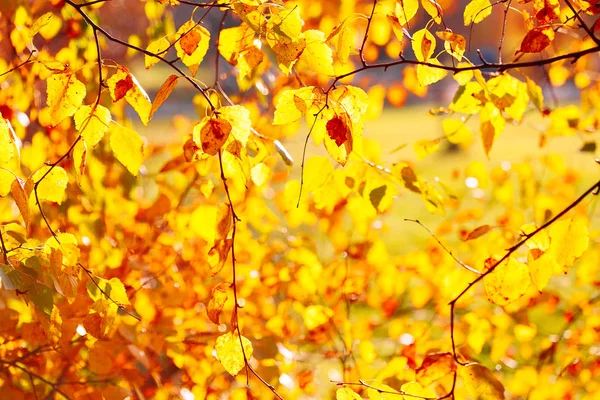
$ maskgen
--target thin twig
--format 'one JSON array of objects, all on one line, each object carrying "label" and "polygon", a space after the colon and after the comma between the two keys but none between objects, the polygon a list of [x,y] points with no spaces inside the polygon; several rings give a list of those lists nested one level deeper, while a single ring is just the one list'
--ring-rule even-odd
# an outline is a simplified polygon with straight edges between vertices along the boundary
[{"label": "thin twig", "polygon": [[481,272],[467,265],[459,259],[455,257],[451,250],[448,249],[437,237],[433,232],[419,221],[420,220],[415,219],[405,218],[404,221],[417,223],[419,225],[429,233],[447,253],[460,265],[467,270],[481,276]]}]

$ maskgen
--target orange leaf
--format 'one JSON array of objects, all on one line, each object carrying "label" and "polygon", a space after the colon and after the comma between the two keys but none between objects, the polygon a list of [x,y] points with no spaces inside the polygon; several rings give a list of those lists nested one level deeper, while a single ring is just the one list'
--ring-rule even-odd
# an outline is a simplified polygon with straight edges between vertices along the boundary
[{"label": "orange leaf", "polygon": [[416,379],[421,385],[426,386],[456,371],[456,365],[453,357],[451,353],[438,353],[434,354],[431,354],[425,357],[421,366],[416,371]]},{"label": "orange leaf", "polygon": [[208,304],[207,309],[207,313],[208,317],[214,324],[219,325],[219,317],[221,313],[228,298],[225,287],[225,283],[221,283],[213,288],[211,293],[211,297]]},{"label": "orange leaf", "polygon": [[170,75],[167,79],[163,84],[156,95],[149,114],[149,121],[153,116],[158,109],[167,99],[173,91],[177,85],[177,81],[179,77],[175,75]]},{"label": "orange leaf", "polygon": [[555,35],[554,31],[551,26],[543,26],[537,27],[529,31],[523,40],[519,49],[515,54],[520,53],[538,53],[545,49],[546,47],[550,45],[553,40]]},{"label": "orange leaf", "polygon": [[493,229],[493,226],[487,225],[482,225],[467,234],[463,241],[467,241],[479,238],[479,237],[484,235]]},{"label": "orange leaf", "polygon": [[216,155],[226,141],[232,129],[231,124],[226,120],[214,117],[212,117],[205,121],[203,125],[200,129],[200,140],[203,151],[210,155]]}]

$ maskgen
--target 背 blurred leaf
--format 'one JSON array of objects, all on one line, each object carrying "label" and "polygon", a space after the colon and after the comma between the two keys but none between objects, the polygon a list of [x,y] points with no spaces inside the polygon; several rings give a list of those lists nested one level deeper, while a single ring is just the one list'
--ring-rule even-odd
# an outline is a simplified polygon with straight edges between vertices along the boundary
[{"label": "\u80cc blurred leaf", "polygon": [[482,400],[501,400],[505,399],[504,392],[505,390],[503,386],[489,369],[479,364],[473,364],[460,368],[459,370],[469,394],[474,398]]}]

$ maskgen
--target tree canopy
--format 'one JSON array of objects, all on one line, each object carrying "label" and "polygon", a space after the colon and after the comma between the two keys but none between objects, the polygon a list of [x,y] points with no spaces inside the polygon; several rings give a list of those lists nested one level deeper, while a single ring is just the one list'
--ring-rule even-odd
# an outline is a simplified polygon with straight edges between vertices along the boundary
[{"label": "tree canopy", "polygon": [[[339,399],[594,399],[600,397],[600,251],[596,196],[600,188],[594,155],[600,118],[600,3],[595,0],[334,0],[330,1],[196,0],[0,0],[0,399]],[[424,131],[425,121],[434,121],[437,131]],[[394,135],[408,142],[391,145]],[[429,112],[409,104],[428,104]]]}]

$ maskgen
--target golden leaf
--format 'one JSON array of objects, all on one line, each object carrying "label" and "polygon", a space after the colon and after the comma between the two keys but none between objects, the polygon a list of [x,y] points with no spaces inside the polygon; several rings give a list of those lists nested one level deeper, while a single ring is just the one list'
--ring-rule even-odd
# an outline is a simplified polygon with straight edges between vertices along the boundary
[{"label": "golden leaf", "polygon": [[47,103],[50,110],[50,123],[54,126],[58,124],[64,119],[73,115],[82,104],[86,94],[86,90],[85,85],[76,78],[74,72],[52,74],[47,80]]},{"label": "golden leaf", "polygon": [[143,141],[137,132],[129,128],[115,124],[111,125],[110,146],[116,158],[136,177],[144,160],[143,153]]},{"label": "golden leaf", "polygon": [[252,356],[253,352],[253,348],[251,342],[246,338],[233,332],[229,332],[217,338],[215,348],[217,357],[227,372],[234,376],[238,374],[245,365],[245,360],[249,360]]}]

